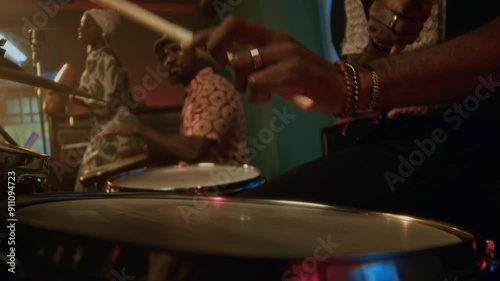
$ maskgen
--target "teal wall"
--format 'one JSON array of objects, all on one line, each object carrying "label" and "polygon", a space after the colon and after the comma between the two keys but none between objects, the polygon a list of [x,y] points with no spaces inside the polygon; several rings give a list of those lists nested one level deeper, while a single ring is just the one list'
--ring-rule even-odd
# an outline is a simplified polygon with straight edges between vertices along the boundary
[{"label": "teal wall", "polygon": [[[256,105],[245,102],[245,106],[247,121],[247,127],[249,138],[260,140],[257,144],[250,142],[252,163],[261,168],[266,176],[274,177],[292,168],[321,156],[321,144],[320,131],[323,127],[330,126],[334,119],[329,116],[318,113],[305,113],[277,97],[273,97],[272,104],[262,105]],[[234,7],[234,13],[257,22],[266,26],[286,31],[296,39],[318,55],[325,57],[327,53],[323,46],[323,39],[321,31],[320,15],[317,2],[312,0],[240,0],[241,4]],[[270,122],[273,117],[277,117],[276,112],[285,112],[290,115],[288,123],[271,137],[269,136]],[[278,125],[285,124],[278,121]],[[268,143],[263,144],[262,139]],[[256,152],[255,156],[252,152]]]}]

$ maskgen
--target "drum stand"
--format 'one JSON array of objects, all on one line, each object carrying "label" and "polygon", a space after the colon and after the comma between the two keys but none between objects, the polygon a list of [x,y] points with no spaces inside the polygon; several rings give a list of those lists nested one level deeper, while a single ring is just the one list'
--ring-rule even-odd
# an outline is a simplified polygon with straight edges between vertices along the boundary
[{"label": "drum stand", "polygon": [[7,133],[3,127],[3,126],[0,125],[0,135],[10,144],[17,146],[19,146],[15,141],[15,140],[11,138],[11,136]]},{"label": "drum stand", "polygon": [[[40,31],[33,29],[29,29],[30,39],[30,44],[32,52],[32,59],[34,72],[36,76],[41,76],[41,72],[39,50],[38,50],[42,45],[42,41],[40,37],[41,35]],[[41,126],[41,130],[43,145],[44,154],[47,154],[46,142],[45,123],[44,119],[43,108],[42,91],[40,87],[35,87],[35,92],[37,96],[38,105],[40,122]]]}]

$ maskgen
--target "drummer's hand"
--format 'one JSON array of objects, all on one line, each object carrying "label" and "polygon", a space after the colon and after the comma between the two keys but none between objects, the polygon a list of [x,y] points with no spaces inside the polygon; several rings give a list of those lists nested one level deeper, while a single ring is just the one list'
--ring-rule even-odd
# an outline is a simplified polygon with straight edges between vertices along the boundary
[{"label": "drummer's hand", "polygon": [[418,37],[428,17],[430,16],[432,8],[436,0],[375,0],[370,9],[370,17],[367,28],[368,32],[375,43],[383,47],[390,48],[412,44]]},{"label": "drummer's hand", "polygon": [[[305,110],[317,110],[330,114],[339,113],[343,104],[345,87],[343,77],[336,66],[313,53],[299,43],[286,33],[264,27],[231,14],[219,26],[201,32],[195,35],[193,41],[182,45],[184,50],[200,47],[206,48],[218,64],[226,66],[229,62],[227,51],[233,51],[233,42],[240,45],[250,45],[259,50],[265,67],[256,71],[249,50],[233,52],[231,65],[235,73],[235,85],[238,90],[246,92],[249,101],[257,103],[266,103],[271,101],[271,91]],[[300,98],[306,96],[305,100]]]},{"label": "drummer's hand", "polygon": [[108,127],[104,129],[100,132],[98,134],[99,137],[102,138],[112,135],[116,135],[124,137],[131,137],[137,135],[139,130],[139,125],[137,125],[129,124],[121,122],[119,123]]}]

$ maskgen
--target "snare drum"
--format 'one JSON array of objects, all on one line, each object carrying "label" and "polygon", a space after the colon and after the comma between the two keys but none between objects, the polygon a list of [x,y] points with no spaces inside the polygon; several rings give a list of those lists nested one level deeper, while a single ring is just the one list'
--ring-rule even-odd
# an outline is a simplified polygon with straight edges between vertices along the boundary
[{"label": "snare drum", "polygon": [[152,192],[168,192],[173,194],[215,196],[235,194],[243,191],[247,189],[256,187],[262,184],[264,180],[259,169],[250,165],[232,166],[222,165],[210,163],[200,163],[191,165],[180,165],[157,168],[150,168],[132,171],[113,178],[108,181],[108,192],[124,192],[128,191],[143,192],[147,191]]},{"label": "snare drum", "polygon": [[97,192],[102,192],[106,191],[107,181],[111,176],[119,175],[124,172],[140,168],[145,167],[148,157],[146,154],[141,154],[136,156],[120,159],[112,163],[100,166],[93,169],[84,171],[79,179],[83,186],[88,190],[94,190]]},{"label": "snare drum", "polygon": [[44,155],[24,148],[9,144],[0,144],[0,192],[1,190],[0,201],[9,197],[9,190],[14,192],[15,196],[39,193],[46,191],[46,184],[49,173],[48,155]]},{"label": "snare drum", "polygon": [[[137,193],[51,195],[46,193],[17,203],[15,230],[15,257],[8,259],[16,269],[16,276],[19,281],[59,280],[64,281],[86,280],[99,281],[119,280],[178,281],[225,280],[251,281],[300,280],[335,281],[416,281],[477,280],[482,271],[482,255],[476,251],[476,239],[474,235],[458,228],[432,221],[394,215],[296,202],[237,199],[179,197],[173,198],[163,194]],[[9,253],[6,243],[2,243],[4,259]]]}]

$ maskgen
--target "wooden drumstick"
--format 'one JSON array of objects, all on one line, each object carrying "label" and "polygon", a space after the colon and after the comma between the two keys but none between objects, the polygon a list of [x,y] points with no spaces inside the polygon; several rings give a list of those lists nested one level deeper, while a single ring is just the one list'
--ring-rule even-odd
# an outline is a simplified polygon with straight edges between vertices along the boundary
[{"label": "wooden drumstick", "polygon": [[137,5],[127,1],[121,0],[88,0],[101,6],[115,11],[121,15],[149,29],[177,42],[183,42],[191,40],[193,36],[193,32],[185,28],[170,22],[151,12]]},{"label": "wooden drumstick", "polygon": [[[172,23],[145,9],[137,5],[124,0],[88,0],[105,8],[111,9],[123,16],[150,30],[177,42],[182,43],[191,41],[194,33],[185,28],[176,24]],[[295,94],[290,97],[290,102],[307,112],[311,110],[314,104],[314,101],[307,97],[299,94]]]}]

